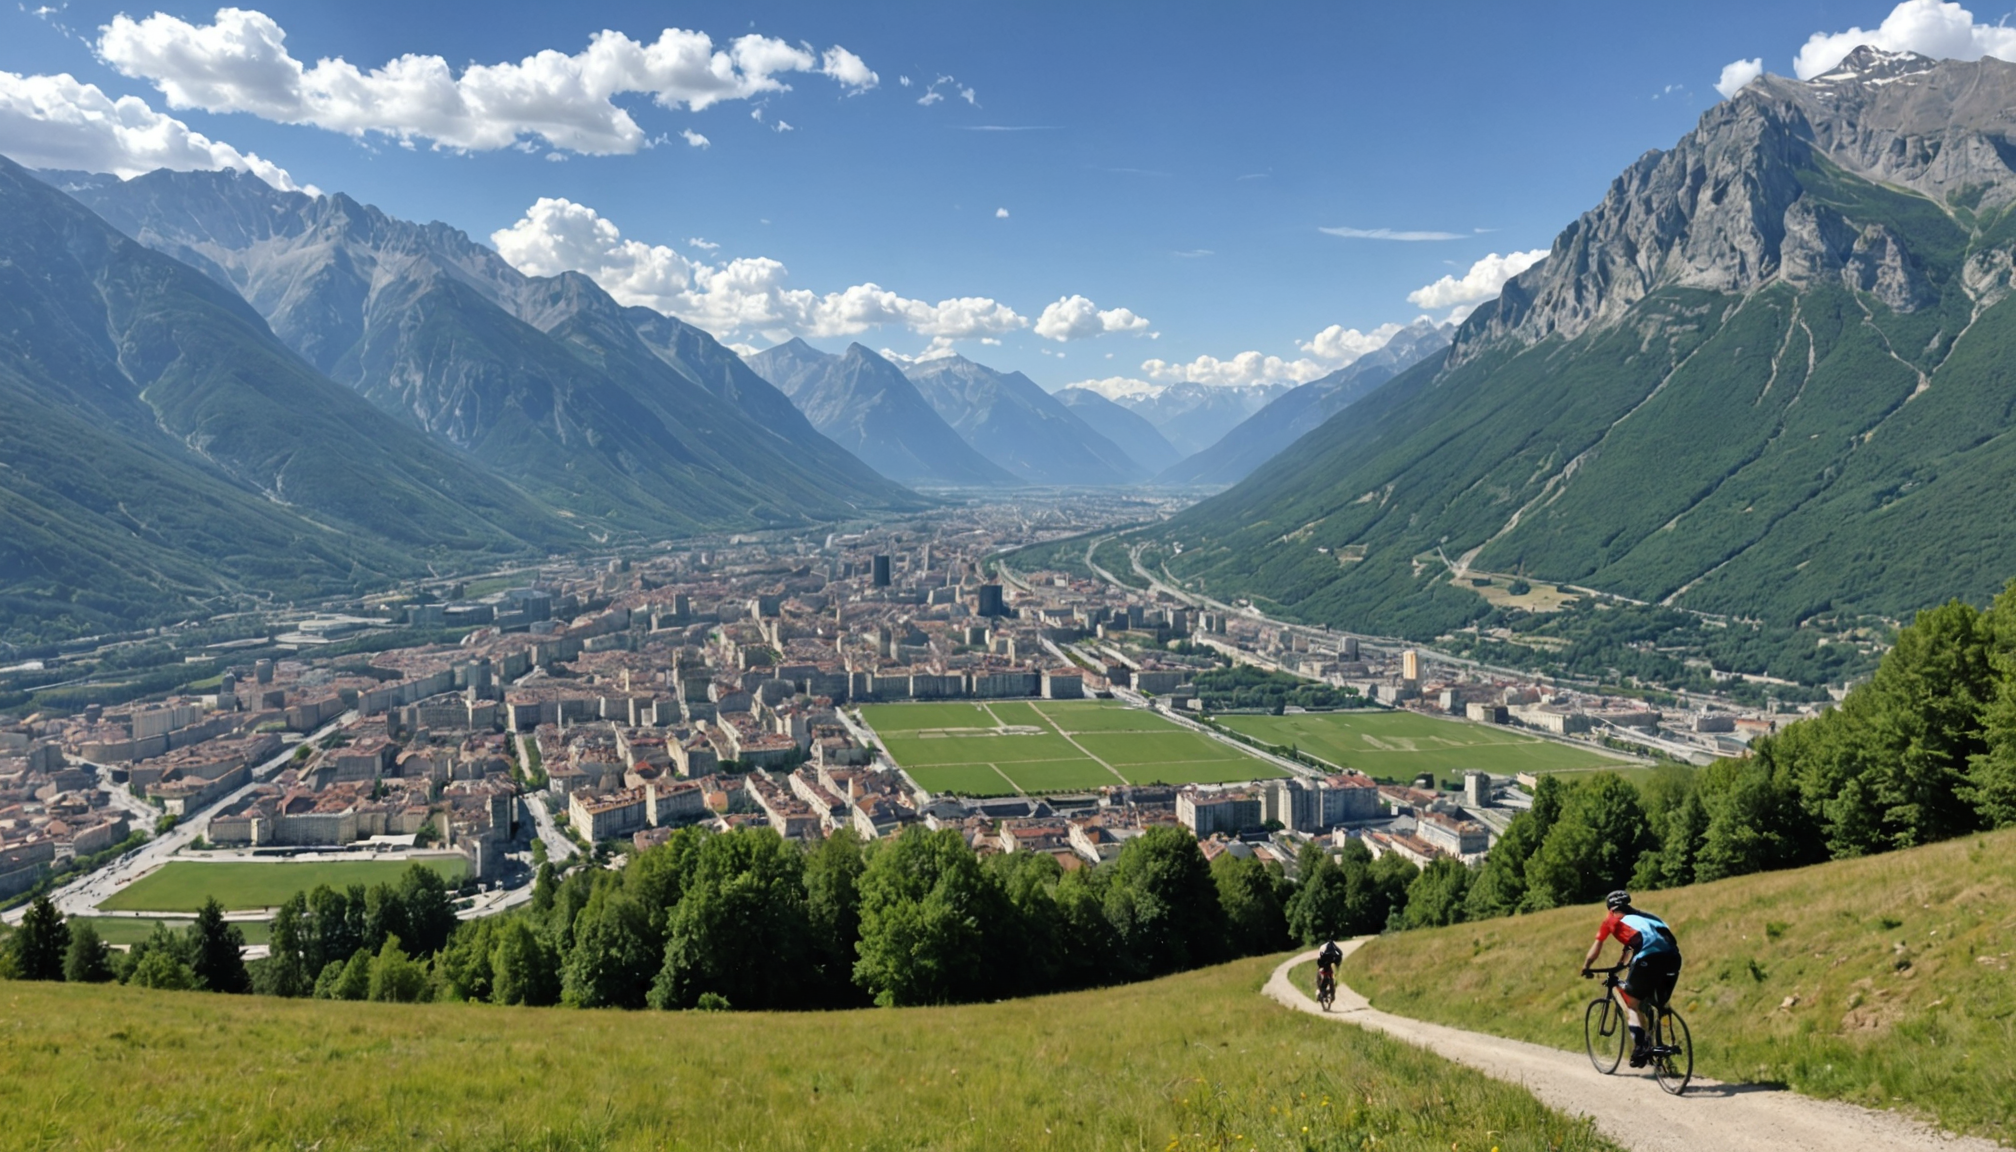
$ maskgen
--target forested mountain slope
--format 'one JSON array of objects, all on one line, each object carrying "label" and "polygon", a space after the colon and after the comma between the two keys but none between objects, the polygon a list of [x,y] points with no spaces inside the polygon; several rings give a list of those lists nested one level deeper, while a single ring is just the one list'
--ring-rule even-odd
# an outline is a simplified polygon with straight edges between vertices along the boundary
[{"label": "forested mountain slope", "polygon": [[0,630],[55,635],[116,620],[157,619],[219,596],[257,590],[291,597],[339,592],[490,555],[538,554],[579,542],[580,534],[455,451],[405,427],[317,372],[280,343],[244,301],[193,269],[143,247],[17,165],[0,158],[0,470]]},{"label": "forested mountain slope", "polygon": [[2016,234],[2015,64],[1943,61],[1862,50],[1811,83],[1765,77],[1714,109],[1671,151],[1650,153],[1615,180],[1603,202],[1561,233],[1548,257],[1465,322],[1447,360],[1417,365],[1220,496],[1171,521],[1164,535],[1184,547],[1171,568],[1215,594],[1252,594],[1303,617],[1429,637],[1483,614],[1484,601],[1451,582],[1451,572],[1513,573],[1594,587],[1620,596],[1789,625],[1826,613],[1898,615],[1954,595],[1984,600],[2016,566],[2016,536],[2007,532],[2006,494],[2016,489],[2016,304],[2008,297]]},{"label": "forested mountain slope", "polygon": [[455,228],[403,222],[340,194],[317,197],[279,191],[241,172],[157,172],[127,182],[62,173],[49,177],[137,240],[196,266],[244,296],[307,361],[414,427],[457,447],[597,531],[666,534],[800,522],[881,507],[915,507],[915,497],[880,477],[821,435],[732,354],[704,333],[645,309],[624,309],[585,276],[527,277]]}]

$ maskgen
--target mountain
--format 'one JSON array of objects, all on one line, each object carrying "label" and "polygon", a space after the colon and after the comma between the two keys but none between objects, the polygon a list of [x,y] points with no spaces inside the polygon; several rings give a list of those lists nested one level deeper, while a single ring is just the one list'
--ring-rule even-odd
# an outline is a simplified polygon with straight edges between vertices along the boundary
[{"label": "mountain", "polygon": [[1216,443],[1223,435],[1296,386],[1286,383],[1239,386],[1209,385],[1182,381],[1151,394],[1122,395],[1115,402],[1146,419],[1185,457],[1198,453]]},{"label": "mountain", "polygon": [[1424,317],[1394,335],[1387,344],[1331,374],[1284,393],[1208,447],[1165,470],[1157,478],[1159,483],[1221,485],[1236,483],[1305,434],[1329,420],[1406,368],[1448,348],[1455,325],[1437,325]]},{"label": "mountain", "polygon": [[856,342],[840,355],[825,353],[796,338],[750,357],[749,365],[800,409],[819,430],[888,477],[906,482],[961,485],[1011,483],[1016,478],[988,461],[949,426],[898,367]]},{"label": "mountain", "polygon": [[1600,203],[1559,234],[1548,256],[1464,322],[1448,355],[1410,369],[1222,494],[1170,521],[1166,535],[1185,546],[1171,568],[1220,595],[1250,594],[1297,615],[1428,638],[1484,615],[1485,605],[1453,573],[1512,573],[1784,627],[1867,614],[1896,617],[1956,595],[1980,600],[2016,572],[2016,538],[2007,531],[2007,495],[2016,484],[2016,299],[2016,64],[1942,61],[1863,48],[1811,82],[1765,76],[1709,111],[1671,151],[1649,153],[1621,173]]},{"label": "mountain", "polygon": [[1146,472],[1158,472],[1179,460],[1182,454],[1144,418],[1089,389],[1068,387],[1052,394],[1089,426],[1119,447]]},{"label": "mountain", "polygon": [[390,418],[295,355],[239,296],[184,264],[149,250],[21,167],[0,158],[0,440],[0,632],[57,635],[117,620],[152,620],[253,591],[293,598],[358,590],[427,571],[430,563],[465,565],[486,557],[535,555],[580,543],[581,534],[459,453]]},{"label": "mountain", "polygon": [[1026,481],[1039,484],[1100,486],[1126,484],[1144,478],[1147,472],[1121,448],[1020,372],[1004,374],[960,356],[954,355],[913,362],[905,371],[922,395],[963,438],[988,459]]},{"label": "mountain", "polygon": [[281,192],[241,172],[157,172],[122,182],[53,173],[51,178],[133,238],[204,271],[242,296],[302,358],[408,425],[466,453],[595,532],[668,535],[845,517],[866,509],[917,506],[916,499],[827,440],[729,351],[704,333],[647,310],[623,308],[585,276],[527,277],[455,228],[403,222],[345,196]]}]

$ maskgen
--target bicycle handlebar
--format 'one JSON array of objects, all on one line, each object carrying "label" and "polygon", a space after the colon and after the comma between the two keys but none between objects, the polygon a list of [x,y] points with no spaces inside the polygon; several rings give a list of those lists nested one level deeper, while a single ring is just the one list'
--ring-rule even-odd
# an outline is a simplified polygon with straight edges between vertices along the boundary
[{"label": "bicycle handlebar", "polygon": [[1583,975],[1587,978],[1593,978],[1600,974],[1614,974],[1627,969],[1631,966],[1625,963],[1604,968],[1584,968]]}]

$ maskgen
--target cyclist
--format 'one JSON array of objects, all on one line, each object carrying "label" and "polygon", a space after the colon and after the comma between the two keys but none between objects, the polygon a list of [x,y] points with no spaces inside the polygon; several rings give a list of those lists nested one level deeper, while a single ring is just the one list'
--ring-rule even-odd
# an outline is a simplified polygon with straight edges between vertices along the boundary
[{"label": "cyclist", "polygon": [[1325,986],[1334,987],[1335,971],[1342,958],[1342,950],[1334,939],[1327,941],[1318,954],[1317,961],[1319,969],[1318,984],[1319,990]]},{"label": "cyclist", "polygon": [[1580,973],[1587,979],[1607,939],[1615,936],[1624,950],[1622,962],[1630,967],[1618,990],[1626,1010],[1628,1026],[1634,1043],[1631,1067],[1643,1067],[1649,1060],[1651,1047],[1637,1011],[1640,1001],[1649,1000],[1656,1007],[1664,1007],[1671,995],[1682,967],[1681,953],[1674,933],[1662,919],[1634,907],[1629,891],[1612,891],[1605,900],[1609,911],[1586,955]]}]

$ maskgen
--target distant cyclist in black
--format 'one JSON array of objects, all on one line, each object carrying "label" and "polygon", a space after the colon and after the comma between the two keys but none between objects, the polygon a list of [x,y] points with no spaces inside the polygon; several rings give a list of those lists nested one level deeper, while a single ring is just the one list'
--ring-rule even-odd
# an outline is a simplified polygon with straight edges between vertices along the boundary
[{"label": "distant cyclist in black", "polygon": [[1660,918],[1633,907],[1631,893],[1621,890],[1610,893],[1605,902],[1610,914],[1602,923],[1582,965],[1582,975],[1588,978],[1606,940],[1614,936],[1624,948],[1623,962],[1630,967],[1618,990],[1623,1000],[1634,1045],[1631,1067],[1643,1067],[1647,1061],[1649,1044],[1637,1010],[1640,1001],[1647,1000],[1662,1009],[1669,1000],[1682,967],[1682,957],[1673,930]]},{"label": "distant cyclist in black", "polygon": [[1317,962],[1319,968],[1318,979],[1319,990],[1326,986],[1334,988],[1335,970],[1342,958],[1342,950],[1335,940],[1328,940],[1318,953]]}]

